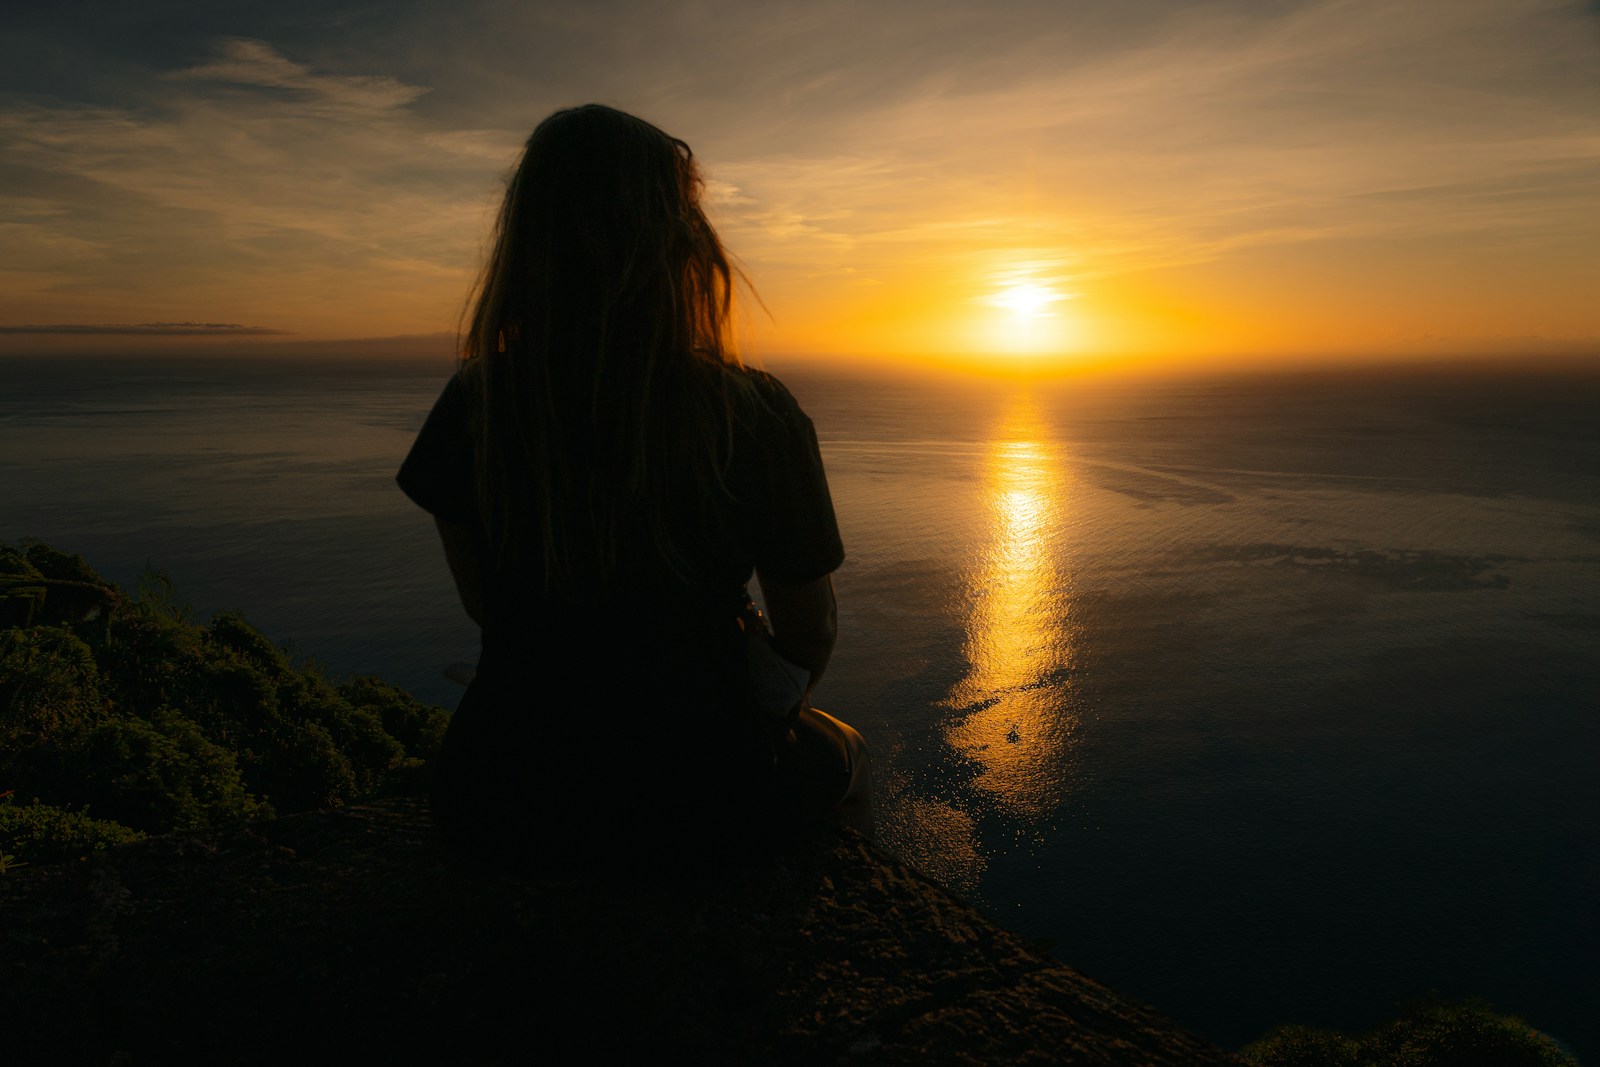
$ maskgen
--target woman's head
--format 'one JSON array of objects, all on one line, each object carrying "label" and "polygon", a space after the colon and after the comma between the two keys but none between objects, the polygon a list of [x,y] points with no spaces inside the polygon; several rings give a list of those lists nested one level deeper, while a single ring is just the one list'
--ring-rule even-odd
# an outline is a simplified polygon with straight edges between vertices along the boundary
[{"label": "woman's head", "polygon": [[618,560],[641,552],[637,531],[644,530],[652,545],[642,551],[677,571],[691,554],[682,535],[669,529],[667,501],[688,494],[709,501],[722,494],[734,408],[748,408],[750,387],[741,375],[723,373],[739,363],[727,339],[733,277],[728,258],[700,206],[701,181],[689,146],[636,117],[600,105],[556,111],[536,128],[510,181],[473,307],[463,353],[478,382],[478,498],[484,524],[503,566],[554,584],[576,584],[617,574]]},{"label": "woman's head", "polygon": [[689,146],[641,119],[608,107],[592,104],[555,112],[536,127],[507,189],[490,258],[481,282],[467,346],[469,356],[512,350],[548,359],[638,363],[708,354],[719,363],[727,359],[725,336],[731,297],[731,273],[726,254],[700,207],[701,180]]}]

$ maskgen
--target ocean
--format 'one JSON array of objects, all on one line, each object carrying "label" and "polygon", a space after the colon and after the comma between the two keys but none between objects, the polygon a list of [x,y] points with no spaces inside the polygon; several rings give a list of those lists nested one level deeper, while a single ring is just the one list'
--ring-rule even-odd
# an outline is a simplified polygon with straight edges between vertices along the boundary
[{"label": "ocean", "polygon": [[[775,366],[817,424],[849,558],[837,575],[841,639],[816,703],[862,728],[874,750],[881,843],[1069,963],[1223,1044],[1236,1046],[1283,1022],[1358,1029],[1394,1015],[1397,1004],[1432,994],[1483,997],[1591,1056],[1600,1052],[1600,922],[1600,418],[1600,374],[1543,368],[1416,367],[1071,384],[899,377],[799,362]],[[375,673],[447,707],[460,695],[443,667],[476,658],[475,630],[460,612],[430,521],[393,487],[392,475],[450,369],[446,362],[33,359],[0,358],[0,541],[32,536],[85,556],[107,576],[132,588],[148,566],[163,569],[200,617],[231,608],[334,676]]]}]

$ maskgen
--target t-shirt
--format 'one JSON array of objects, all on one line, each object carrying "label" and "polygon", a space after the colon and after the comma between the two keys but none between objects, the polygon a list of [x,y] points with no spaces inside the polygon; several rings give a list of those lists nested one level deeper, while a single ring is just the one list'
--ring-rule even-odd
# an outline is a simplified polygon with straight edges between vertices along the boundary
[{"label": "t-shirt", "polygon": [[[768,373],[749,369],[732,372],[746,375],[761,403],[754,420],[735,419],[726,499],[713,505],[688,497],[667,502],[671,527],[689,556],[689,581],[656,564],[642,529],[635,557],[647,561],[629,569],[625,603],[552,603],[544,591],[491,580],[485,587],[485,651],[535,642],[553,650],[566,636],[582,642],[588,628],[602,628],[612,636],[633,632],[652,647],[669,645],[674,655],[689,654],[707,620],[733,620],[744,600],[746,585],[755,569],[773,580],[798,585],[833,572],[843,560],[843,550],[813,424],[780,381]],[[476,503],[474,409],[479,397],[468,368],[450,378],[396,477],[401,489],[415,502],[440,519],[481,533]],[[559,628],[547,624],[552,612],[567,622]]]},{"label": "t-shirt", "polygon": [[[733,419],[725,493],[711,503],[692,493],[666,502],[677,545],[691,555],[680,577],[653,559],[646,530],[624,550],[625,596],[559,595],[486,572],[483,645],[478,674],[457,708],[435,769],[434,810],[451,838],[508,863],[523,863],[544,854],[593,857],[606,849],[683,852],[686,833],[700,833],[719,850],[764,832],[763,799],[772,780],[774,751],[770,727],[749,708],[745,635],[738,622],[752,570],[784,583],[812,582],[839,567],[843,552],[814,428],[788,390],[772,375],[744,370],[758,400],[749,417]],[[475,532],[489,557],[475,501],[474,409],[479,395],[470,365],[448,382],[396,477],[405,493],[436,517]],[[542,547],[533,544],[526,559],[543,559]]]}]

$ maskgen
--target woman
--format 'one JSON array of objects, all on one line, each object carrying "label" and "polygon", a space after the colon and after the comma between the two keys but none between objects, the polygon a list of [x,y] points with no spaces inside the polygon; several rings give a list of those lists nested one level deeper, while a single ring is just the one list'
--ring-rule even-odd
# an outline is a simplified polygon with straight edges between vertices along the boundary
[{"label": "woman", "polygon": [[[406,494],[434,515],[463,605],[483,631],[479,670],[452,720],[438,767],[434,807],[448,835],[473,850],[509,861],[727,852],[770,838],[776,826],[832,808],[870,832],[864,745],[856,731],[808,707],[808,697],[834,646],[835,607],[830,575],[844,557],[812,425],[777,379],[742,367],[726,339],[733,283],[728,258],[699,204],[701,181],[688,146],[625,112],[592,105],[556,112],[537,127],[509,184],[491,252],[476,291],[462,365],[433,409],[397,479]],[[797,707],[775,720],[756,707],[761,684],[793,675]],[[749,608],[746,583],[756,574],[772,625],[770,639]]]}]

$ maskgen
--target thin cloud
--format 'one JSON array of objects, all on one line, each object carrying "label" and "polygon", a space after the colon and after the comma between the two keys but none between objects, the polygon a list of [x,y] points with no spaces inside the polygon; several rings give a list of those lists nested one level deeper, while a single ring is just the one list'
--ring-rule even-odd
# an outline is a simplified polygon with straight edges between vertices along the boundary
[{"label": "thin cloud", "polygon": [[374,75],[345,75],[314,72],[310,67],[290,60],[264,41],[242,38],[229,38],[221,42],[221,56],[215,61],[168,74],[167,78],[174,80],[207,81],[291,91],[305,95],[325,108],[356,113],[390,111],[405,107],[428,92],[428,87],[410,85],[391,77]]},{"label": "thin cloud", "polygon": [[527,134],[495,129],[471,129],[443,131],[425,134],[421,139],[423,144],[455,155],[484,160],[502,166],[508,166],[514,162]]},{"label": "thin cloud", "polygon": [[728,182],[715,179],[707,179],[704,184],[703,201],[706,205],[716,207],[730,207],[738,205],[746,205],[756,203],[753,199],[745,194],[738,186]]},{"label": "thin cloud", "polygon": [[[402,106],[426,91],[393,78],[317,74],[260,42],[234,40],[224,49],[225,61],[179,72],[144,87],[139,105],[85,105],[55,99],[0,99],[0,232],[13,264],[27,263],[28,271],[0,270],[0,284],[12,298],[9,317],[56,323],[86,307],[117,323],[142,323],[149,310],[173,304],[173,292],[238,322],[292,316],[298,331],[324,332],[380,309],[388,313],[380,328],[426,331],[450,326],[468,283],[497,169],[485,165],[495,140],[512,149],[516,137],[479,130],[427,147],[428,125]],[[215,92],[207,80],[276,91]]]},{"label": "thin cloud", "polygon": [[[1596,58],[1592,35],[1575,33],[1573,8],[1555,0],[1515,7],[1475,0],[1394,5],[1373,0],[1319,0],[1258,18],[1218,9],[1174,13],[1104,54],[1085,53],[1063,39],[1059,62],[1048,67],[1016,61],[1013,74],[996,82],[972,80],[854,110],[827,143],[836,155],[872,160],[842,180],[829,160],[744,161],[721,166],[770,208],[818,222],[813,230],[850,238],[853,247],[954,249],[964,239],[977,249],[1026,224],[1089,256],[1088,272],[1103,274],[1209,262],[1252,247],[1479,232],[1488,237],[1538,225],[1600,195],[1600,125],[1593,110],[1573,107]],[[796,231],[781,227],[751,237],[786,240]]]}]

